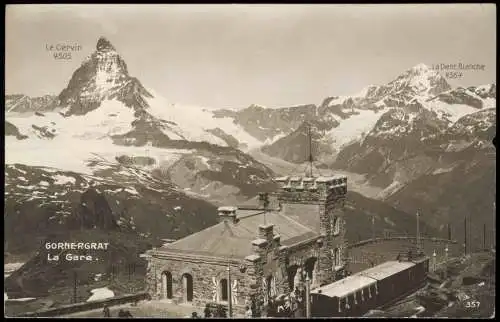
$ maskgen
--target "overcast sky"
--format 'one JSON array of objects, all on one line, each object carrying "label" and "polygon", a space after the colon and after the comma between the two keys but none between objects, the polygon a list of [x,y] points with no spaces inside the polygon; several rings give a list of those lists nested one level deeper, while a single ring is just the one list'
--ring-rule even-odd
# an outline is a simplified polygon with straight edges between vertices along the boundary
[{"label": "overcast sky", "polygon": [[[108,38],[125,60],[131,75],[139,78],[143,84],[170,100],[178,103],[220,108],[242,108],[254,103],[270,107],[288,106],[306,103],[319,103],[327,96],[355,94],[368,85],[386,83],[407,69],[419,63],[432,64],[470,63],[486,65],[486,71],[466,71],[462,79],[449,82],[453,85],[469,86],[496,82],[496,7],[492,4],[455,4],[385,5],[102,5],[8,5],[6,17],[6,94],[21,93],[33,96],[59,93],[67,84],[73,72],[94,49],[100,35]],[[73,54],[70,61],[55,60],[46,49],[46,44],[81,44],[82,50]]]}]

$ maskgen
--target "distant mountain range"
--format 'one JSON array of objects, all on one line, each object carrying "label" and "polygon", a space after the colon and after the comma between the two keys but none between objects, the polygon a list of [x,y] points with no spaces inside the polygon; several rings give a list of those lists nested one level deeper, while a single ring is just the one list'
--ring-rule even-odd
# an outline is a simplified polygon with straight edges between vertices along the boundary
[{"label": "distant mountain range", "polygon": [[[158,245],[160,238],[178,238],[213,224],[216,219],[216,206],[223,204],[242,204],[253,198],[258,191],[272,191],[276,186],[271,180],[274,175],[291,173],[274,173],[270,165],[257,157],[256,151],[300,166],[308,158],[310,130],[315,164],[320,169],[347,171],[365,176],[367,184],[381,190],[375,201],[355,192],[350,193],[351,205],[348,225],[352,231],[350,238],[371,238],[371,215],[378,217],[378,231],[389,230],[402,233],[412,230],[415,211],[421,210],[428,234],[445,236],[445,226],[451,223],[456,238],[462,236],[463,217],[474,218],[471,233],[479,244],[484,222],[490,227],[493,217],[495,151],[491,142],[496,133],[496,84],[465,88],[452,88],[441,75],[422,64],[409,69],[385,85],[369,86],[356,95],[343,97],[334,96],[321,99],[323,103],[279,108],[267,108],[256,105],[240,110],[215,109],[193,106],[181,106],[169,101],[131,75],[123,58],[107,39],[99,38],[95,49],[74,72],[69,82],[59,95],[32,98],[19,94],[5,96],[6,184],[5,202],[6,254],[32,254],[50,234],[70,231],[104,229],[83,224],[76,211],[81,208],[82,196],[88,192],[98,200],[102,196],[108,205],[116,227],[112,229]],[[99,215],[94,212],[82,222],[99,222]]]}]

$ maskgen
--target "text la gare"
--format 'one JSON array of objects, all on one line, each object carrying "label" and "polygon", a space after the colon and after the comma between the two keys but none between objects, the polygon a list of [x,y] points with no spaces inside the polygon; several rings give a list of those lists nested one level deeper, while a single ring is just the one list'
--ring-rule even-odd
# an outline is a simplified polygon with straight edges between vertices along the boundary
[{"label": "text la gare", "polygon": [[[71,254],[69,253],[64,256],[64,260],[69,261],[93,261],[98,259],[90,255],[81,255]],[[59,255],[47,254],[47,261],[54,262],[58,261],[62,258]]]}]

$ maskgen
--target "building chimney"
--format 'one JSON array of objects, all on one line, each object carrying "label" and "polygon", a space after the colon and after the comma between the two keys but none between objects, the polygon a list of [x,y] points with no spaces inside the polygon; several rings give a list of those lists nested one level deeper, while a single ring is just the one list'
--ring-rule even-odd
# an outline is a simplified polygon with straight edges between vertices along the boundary
[{"label": "building chimney", "polygon": [[259,226],[259,238],[265,240],[269,243],[273,241],[274,237],[274,230],[273,232],[274,225],[272,224],[265,224]]},{"label": "building chimney", "polygon": [[223,206],[218,208],[218,214],[219,222],[228,222],[235,223],[237,218],[236,210],[237,212],[237,207],[229,206]]}]

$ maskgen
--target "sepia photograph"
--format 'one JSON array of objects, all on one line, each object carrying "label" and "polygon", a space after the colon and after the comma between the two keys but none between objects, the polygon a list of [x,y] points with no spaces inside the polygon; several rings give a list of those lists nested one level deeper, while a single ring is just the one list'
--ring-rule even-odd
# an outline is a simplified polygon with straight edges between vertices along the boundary
[{"label": "sepia photograph", "polygon": [[69,318],[460,318],[495,318],[496,228],[496,4],[436,4],[7,4],[5,22],[5,57],[4,316],[11,318],[42,317]]}]

